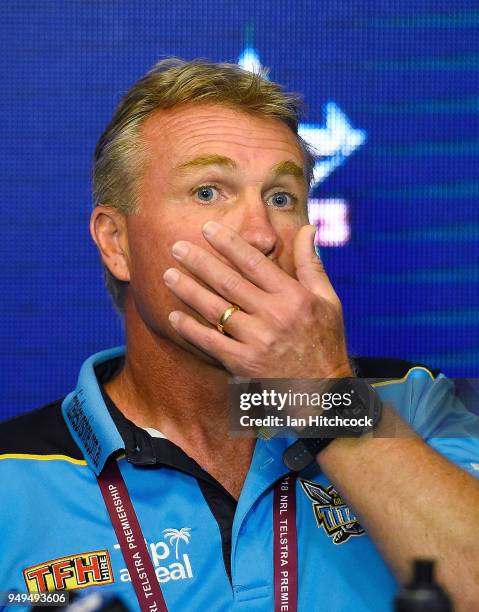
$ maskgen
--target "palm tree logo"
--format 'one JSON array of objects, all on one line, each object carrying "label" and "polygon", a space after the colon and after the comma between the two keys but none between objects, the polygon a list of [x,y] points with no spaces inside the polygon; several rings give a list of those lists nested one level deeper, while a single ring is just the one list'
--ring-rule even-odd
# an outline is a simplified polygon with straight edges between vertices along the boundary
[{"label": "palm tree logo", "polygon": [[189,542],[191,528],[184,527],[180,529],[168,528],[163,530],[164,537],[169,539],[170,545],[173,545],[174,541],[176,543],[175,549],[176,559],[178,559],[178,549],[179,541],[182,540],[188,544]]}]

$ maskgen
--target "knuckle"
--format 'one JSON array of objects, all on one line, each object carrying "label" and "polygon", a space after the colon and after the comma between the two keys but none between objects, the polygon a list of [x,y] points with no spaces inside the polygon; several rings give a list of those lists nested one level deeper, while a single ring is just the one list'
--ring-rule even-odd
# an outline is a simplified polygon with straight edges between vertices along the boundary
[{"label": "knuckle", "polygon": [[256,352],[250,352],[242,357],[241,364],[243,371],[254,378],[260,377],[263,370],[262,360],[261,360]]},{"label": "knuckle", "polygon": [[314,295],[306,291],[302,292],[299,292],[295,297],[293,301],[293,306],[290,311],[291,314],[295,321],[299,319],[305,323],[311,323],[316,318],[317,308],[317,300]]},{"label": "knuckle", "polygon": [[209,350],[214,350],[216,347],[216,335],[213,329],[206,329],[203,333],[202,340],[202,345],[204,349]]},{"label": "knuckle", "polygon": [[221,290],[227,292],[231,292],[235,290],[239,286],[241,279],[240,275],[236,273],[231,273],[222,279],[220,284]]},{"label": "knuckle", "polygon": [[[288,329],[291,324],[293,317],[292,313],[289,307],[289,300],[288,302],[288,308],[284,308],[284,303],[277,302],[272,304],[271,307],[264,311],[261,318],[271,332],[274,330],[282,332]],[[266,333],[264,337],[268,337]]]},{"label": "knuckle", "polygon": [[282,311],[284,312],[275,313],[273,316],[274,325],[277,330],[282,333],[288,331],[294,319],[291,314],[291,313],[287,311]]},{"label": "knuckle", "polygon": [[315,302],[314,296],[307,291],[296,291],[288,294],[287,303],[278,304],[268,312],[268,319],[273,322],[274,327],[281,332],[291,331],[294,326],[299,322],[303,323],[314,320]]},{"label": "knuckle", "polygon": [[245,263],[245,267],[246,271],[254,272],[264,261],[264,256],[261,252],[257,252],[247,257]]},{"label": "knuckle", "polygon": [[296,303],[297,307],[303,311],[310,311],[313,309],[315,302],[315,298],[313,294],[308,291],[304,290],[305,291],[298,291],[295,297],[296,299]]},{"label": "knuckle", "polygon": [[272,350],[276,343],[277,338],[276,335],[268,331],[266,331],[258,335],[257,339],[260,347],[263,352],[268,352]]},{"label": "knuckle", "polygon": [[301,311],[305,307],[305,303],[306,299],[303,291],[296,289],[296,290],[289,292],[287,298],[287,306],[288,304],[287,312],[291,313],[294,312]]}]

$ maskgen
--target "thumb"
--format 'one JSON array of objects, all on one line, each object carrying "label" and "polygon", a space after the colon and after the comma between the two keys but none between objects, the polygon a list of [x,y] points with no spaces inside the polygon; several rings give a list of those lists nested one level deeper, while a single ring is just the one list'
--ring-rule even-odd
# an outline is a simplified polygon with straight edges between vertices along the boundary
[{"label": "thumb", "polygon": [[330,299],[338,299],[324,269],[323,264],[315,249],[314,240],[316,229],[314,225],[305,225],[300,229],[295,238],[294,245],[294,258],[296,277],[299,282],[307,289],[319,297]]}]

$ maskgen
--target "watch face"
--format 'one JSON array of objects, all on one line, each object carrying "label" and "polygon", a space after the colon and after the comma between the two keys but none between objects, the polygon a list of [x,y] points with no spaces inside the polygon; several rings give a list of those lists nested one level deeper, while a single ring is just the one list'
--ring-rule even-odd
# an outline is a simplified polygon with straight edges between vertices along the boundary
[{"label": "watch face", "polygon": [[350,378],[340,380],[331,386],[328,392],[341,394],[343,399],[342,404],[328,410],[324,409],[322,415],[341,422],[341,426],[335,427],[327,426],[309,427],[301,431],[301,438],[286,450],[283,456],[284,463],[290,469],[294,471],[302,470],[315,460],[317,455],[335,439],[339,437],[358,437],[372,430],[379,421],[382,414],[382,406],[380,398],[372,386],[364,380],[356,378]]},{"label": "watch face", "polygon": [[380,419],[382,411],[381,401],[374,388],[365,381],[359,378],[342,379],[332,387],[331,392],[336,393],[340,393],[345,399],[342,404],[331,411],[328,411],[328,416],[336,416],[340,417],[342,423],[340,427],[328,431],[327,437],[357,437],[373,429]]}]

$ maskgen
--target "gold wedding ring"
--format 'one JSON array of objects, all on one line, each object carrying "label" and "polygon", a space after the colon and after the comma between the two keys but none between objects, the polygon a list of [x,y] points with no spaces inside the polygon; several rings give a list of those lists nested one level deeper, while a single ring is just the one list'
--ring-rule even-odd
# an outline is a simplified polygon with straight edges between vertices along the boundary
[{"label": "gold wedding ring", "polygon": [[217,328],[220,333],[225,334],[224,327],[226,323],[235,311],[242,310],[239,306],[235,304],[231,304],[230,306],[226,308],[219,319],[217,324]]}]

